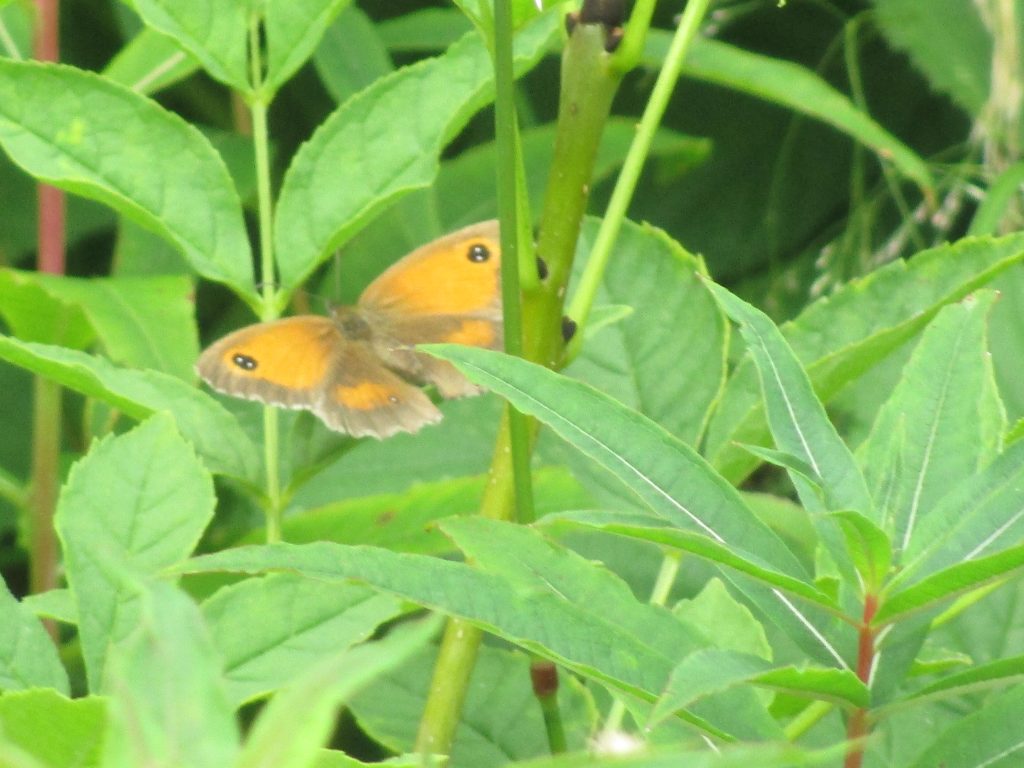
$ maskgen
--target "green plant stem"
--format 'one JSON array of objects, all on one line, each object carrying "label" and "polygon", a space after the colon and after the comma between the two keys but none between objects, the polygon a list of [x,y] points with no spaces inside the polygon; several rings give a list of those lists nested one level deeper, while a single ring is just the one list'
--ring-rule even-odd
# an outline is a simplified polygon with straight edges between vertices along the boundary
[{"label": "green plant stem", "polygon": [[638,64],[641,59],[646,38],[656,4],[656,0],[636,0],[625,29],[623,38],[611,61],[612,67],[623,74],[630,71]]},{"label": "green plant stem", "polygon": [[622,75],[609,67],[609,55],[605,50],[605,29],[599,24],[577,24],[567,43],[563,56],[560,102],[551,173],[546,189],[536,253],[547,265],[548,277],[533,291],[524,295],[524,357],[557,370],[564,362],[564,342],[561,331],[564,298],[583,215],[586,209],[593,166],[600,138]]},{"label": "green plant stem", "polygon": [[785,727],[784,732],[787,740],[793,742],[801,737],[835,708],[831,702],[815,701],[810,704]]},{"label": "green plant stem", "polygon": [[[269,142],[267,122],[268,96],[262,87],[262,65],[259,35],[260,18],[254,13],[250,25],[250,69],[253,91],[250,107],[255,154],[261,271],[261,318],[265,323],[278,317],[273,248],[273,205],[270,181]],[[266,534],[268,544],[281,540],[281,489],[279,471],[279,435],[277,410],[272,406],[264,406],[264,454],[266,481]]]},{"label": "green plant stem", "polygon": [[[580,331],[585,326],[623,220],[626,214],[654,137],[680,75],[686,55],[709,5],[711,0],[691,0],[687,5],[655,84],[618,178],[581,279],[568,313],[578,324]],[[577,333],[569,348],[570,359],[579,353],[583,333]]]},{"label": "green plant stem", "polygon": [[[441,644],[416,742],[416,750],[423,754],[448,754],[460,719],[467,688],[483,637],[483,632],[466,621],[454,618],[449,620]],[[480,516],[497,520],[513,520],[515,513],[515,502],[508,420],[509,416],[507,408],[502,416],[487,485],[481,503]],[[534,425],[530,430],[531,443],[537,429]]]},{"label": "green plant stem", "polygon": [[[495,43],[493,48],[496,89],[495,114],[498,163],[496,181],[502,255],[502,296],[505,351],[511,355],[522,356],[522,307],[519,280],[522,269],[519,261],[532,258],[520,241],[519,212],[519,154],[518,125],[515,106],[511,0],[495,0],[494,15]],[[529,429],[527,417],[507,405],[508,422],[517,511],[516,518],[521,522],[531,522],[535,516],[530,472]]]},{"label": "green plant stem", "polygon": [[567,750],[567,744],[562,716],[557,695],[559,680],[557,667],[552,661],[535,657],[531,662],[530,674],[533,691],[540,705],[550,751],[552,755],[563,753]]},{"label": "green plant stem", "polygon": [[[869,685],[871,673],[875,660],[875,628],[872,624],[878,607],[878,596],[869,592],[865,597],[862,619],[858,632],[858,653],[856,675],[865,685]],[[850,744],[844,763],[844,768],[862,768],[864,753],[864,741],[869,732],[868,709],[860,706],[852,712],[847,723],[847,739]]]},{"label": "green plant stem", "polygon": [[35,377],[34,384],[33,416],[32,473],[30,504],[31,512],[31,533],[30,592],[34,594],[45,592],[55,587],[57,582],[57,544],[53,524],[53,519],[58,493],[61,432],[61,388],[59,384],[41,377]]}]

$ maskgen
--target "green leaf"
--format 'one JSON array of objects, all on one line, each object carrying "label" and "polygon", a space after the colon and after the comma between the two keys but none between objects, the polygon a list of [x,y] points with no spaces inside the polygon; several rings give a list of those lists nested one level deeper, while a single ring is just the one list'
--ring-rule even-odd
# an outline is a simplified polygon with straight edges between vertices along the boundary
[{"label": "green leaf", "polygon": [[802,696],[841,702],[856,707],[867,707],[870,698],[868,688],[849,670],[786,667],[773,669],[771,664],[763,658],[731,650],[710,648],[699,650],[684,658],[674,670],[666,691],[652,712],[648,727],[660,722],[699,699],[740,684],[751,682]]},{"label": "green leaf", "polygon": [[[275,243],[281,282],[286,291],[295,288],[329,253],[353,235],[386,205],[412,190],[428,186],[437,174],[441,150],[475,112],[490,100],[493,87],[489,54],[475,34],[454,45],[444,56],[407,66],[349,99],[325,121],[296,154],[283,181],[277,209]],[[522,32],[516,42],[516,69],[521,72],[537,63],[554,31],[556,20],[550,14]],[[418,114],[415,121],[394,121],[397,114]]]},{"label": "green leaf", "polygon": [[835,601],[804,580],[791,576],[768,565],[756,556],[741,556],[730,547],[719,544],[712,539],[682,529],[667,527],[663,519],[635,514],[610,513],[586,511],[573,511],[553,515],[541,521],[541,525],[553,527],[573,526],[583,529],[593,529],[650,542],[680,550],[738,571],[766,584],[803,598],[829,610],[839,611]]},{"label": "green leaf", "polygon": [[891,586],[906,584],[939,570],[974,559],[985,553],[1020,541],[1024,532],[1024,517],[1020,502],[1024,488],[1024,443],[1017,442],[980,473],[963,481],[922,520],[918,535],[904,554],[904,565]]},{"label": "green leaf", "polygon": [[39,687],[55,689],[65,695],[69,693],[68,676],[60,661],[53,641],[33,612],[13,596],[0,578],[0,691],[13,691]]},{"label": "green leaf", "polygon": [[1009,767],[1018,759],[1024,747],[1024,740],[1020,728],[1020,713],[1024,707],[1024,686],[1018,686],[990,699],[978,710],[960,719],[943,733],[911,764],[912,768],[933,768],[938,765],[948,768],[976,768],[980,766],[997,765]]},{"label": "green leaf", "polygon": [[[375,548],[346,546],[327,542],[302,545],[281,544],[240,548],[194,558],[174,570],[184,573],[227,571],[258,572],[274,569],[292,570],[311,578],[333,581],[354,578],[427,607],[464,618],[501,637],[563,664],[576,672],[651,698],[664,683],[675,657],[703,642],[696,632],[661,609],[637,603],[631,595],[621,597],[630,605],[612,604],[611,597],[596,605],[580,605],[566,600],[548,589],[525,589],[512,586],[505,579],[457,563],[427,556],[394,553]],[[609,615],[639,614],[643,616],[642,624],[626,626],[608,619]]]},{"label": "green leaf", "polygon": [[192,54],[213,78],[242,93],[249,92],[247,49],[250,3],[246,0],[133,0],[133,6],[148,26],[171,38]]},{"label": "green leaf", "polygon": [[356,93],[394,70],[390,56],[380,37],[377,27],[365,13],[353,4],[343,8],[336,20],[328,27],[313,54],[313,63],[322,82],[336,102],[340,104]]},{"label": "green leaf", "polygon": [[658,514],[676,526],[708,538],[747,559],[761,559],[782,572],[801,579],[804,575],[802,566],[780,540],[750,512],[735,489],[713,471],[700,456],[661,427],[587,385],[525,361],[488,350],[451,345],[426,345],[421,348],[453,363],[469,378],[508,399],[519,410],[540,420],[575,447],[605,467]]},{"label": "green leaf", "polygon": [[[541,712],[530,684],[530,660],[525,654],[483,645],[476,661],[452,747],[451,765],[455,768],[493,768],[546,753],[548,749]],[[349,706],[358,724],[371,738],[391,751],[408,751],[414,748],[418,723],[424,709],[436,659],[436,652],[422,652],[353,698]],[[593,728],[596,711],[585,687],[571,675],[561,675],[557,694],[568,741],[572,748],[583,748]]]},{"label": "green leaf", "polygon": [[22,273],[3,268],[0,272],[0,314],[9,329],[22,340],[35,341],[75,348],[84,348],[94,341],[95,332],[81,307],[59,297],[44,289],[40,281],[33,280],[33,276],[41,273]]},{"label": "green leaf", "polygon": [[152,29],[144,28],[124,46],[102,71],[104,77],[123,85],[138,93],[146,95],[158,92],[180,81],[194,73],[199,67],[198,61],[184,50],[176,41]]},{"label": "green leaf", "polygon": [[[751,768],[799,768],[803,766],[834,766],[840,764],[845,753],[845,745],[822,750],[809,750],[786,743],[726,744],[714,748],[681,746],[647,746],[638,739],[623,739],[624,743],[612,741],[604,748],[604,754],[595,755],[593,751],[543,758],[517,764],[517,768],[681,768]],[[621,754],[624,746],[627,754]],[[599,742],[598,749],[604,746]]]},{"label": "green leaf", "polygon": [[[689,445],[698,445],[713,401],[717,398],[725,381],[728,332],[726,321],[700,276],[707,273],[702,260],[688,253],[664,232],[649,225],[638,225],[626,220],[616,241],[615,256],[609,263],[602,284],[601,302],[633,306],[633,313],[589,342],[567,371],[570,376],[580,378],[655,421]],[[596,234],[598,221],[588,219],[582,233],[579,253],[586,253]]]},{"label": "green leaf", "polygon": [[312,54],[335,17],[349,4],[350,0],[265,0],[264,23],[267,40],[266,72],[264,86],[268,94],[272,94],[298,70]]},{"label": "green leaf", "polygon": [[37,616],[54,619],[69,624],[77,624],[78,620],[77,611],[73,596],[69,589],[59,588],[36,594],[26,596],[22,602],[27,607]]},{"label": "green leaf", "polygon": [[837,521],[846,541],[846,548],[857,571],[864,583],[865,593],[876,593],[887,579],[892,562],[892,549],[889,537],[868,518],[856,512],[850,511],[842,511],[829,515]]},{"label": "green leaf", "polygon": [[0,60],[0,143],[14,162],[36,178],[66,190],[105,203],[120,213],[154,230],[176,245],[196,271],[206,278],[227,284],[252,303],[254,299],[250,250],[237,194],[219,155],[193,126],[134,92],[91,73],[59,65]]},{"label": "green leaf", "polygon": [[143,765],[164,768],[222,768],[233,765],[238,749],[238,725],[224,689],[220,659],[195,604],[183,593],[167,583],[155,582],[147,586],[137,583],[124,585],[131,590],[137,625],[112,658],[109,674],[110,716],[105,742],[103,768],[133,768]]},{"label": "green leaf", "polygon": [[917,704],[923,701],[956,697],[994,687],[1020,683],[1024,678],[1024,656],[1015,656],[1007,658],[999,659],[946,677],[909,695],[903,703]]},{"label": "green leaf", "polygon": [[126,434],[97,441],[86,456],[73,467],[60,497],[55,522],[64,552],[67,578],[77,606],[79,632],[91,691],[99,692],[104,686],[104,669],[112,652],[139,621],[138,594],[124,582],[119,570],[135,574],[155,574],[189,555],[212,516],[215,501],[211,479],[188,444],[179,436],[170,417],[158,414]]},{"label": "green leaf", "polygon": [[304,768],[315,764],[320,745],[327,741],[335,726],[337,707],[372,682],[401,664],[426,644],[439,628],[440,621],[429,619],[413,625],[407,625],[393,630],[383,639],[334,654],[274,697],[255,722],[237,763],[238,768]]},{"label": "green leaf", "polygon": [[[755,53],[712,39],[698,38],[688,53],[683,71],[686,75],[753,95],[821,121],[847,134],[873,151],[884,161],[892,163],[899,172],[927,191],[933,188],[933,181],[926,161],[852,103],[848,97],[836,90],[817,74],[796,63]],[[651,29],[647,36],[644,62],[648,67],[660,68],[673,37],[671,32]]]},{"label": "green leaf", "polygon": [[212,398],[174,377],[154,371],[138,371],[118,368],[103,358],[64,348],[24,342],[0,335],[0,358],[33,372],[40,374],[74,390],[103,401],[140,420],[160,411],[172,413],[179,429],[195,446],[213,471],[244,479],[258,475],[259,460],[256,448],[234,418]]},{"label": "green leaf", "polygon": [[9,763],[3,760],[12,746],[18,748],[47,768],[94,768],[99,762],[106,715],[105,701],[97,697],[70,699],[51,688],[4,694],[0,701],[0,766],[21,766],[19,762]]},{"label": "green leaf", "polygon": [[[978,6],[970,0],[933,0],[924,6],[914,0],[873,0],[875,20],[883,34],[893,45],[907,53],[914,65],[926,76],[932,87],[949,95],[972,117],[978,118],[989,96],[992,61],[992,39],[978,12]],[[956,56],[948,55],[955,50]]]},{"label": "green leaf", "polygon": [[714,643],[716,647],[753,655],[770,661],[774,655],[762,626],[745,605],[734,598],[719,578],[711,578],[695,598],[680,601],[674,609],[674,613],[697,626],[705,627],[705,633]]},{"label": "green leaf", "polygon": [[[796,319],[781,326],[785,338],[807,370],[819,398],[826,403],[843,387],[866,372],[925,327],[944,304],[959,300],[1019,261],[1024,253],[1024,234],[997,239],[985,238],[967,239],[920,253],[909,261],[896,261],[810,305]],[[738,484],[758,463],[734,443],[764,444],[768,436],[754,365],[749,359],[739,365],[729,381],[709,429],[706,454],[723,475]]]},{"label": "green leaf", "polygon": [[1024,545],[1017,545],[994,554],[961,562],[934,573],[907,587],[891,589],[884,597],[884,601],[876,617],[878,623],[892,622],[912,613],[919,612],[999,579],[1013,574],[1024,567]]},{"label": "green leaf", "polygon": [[[336,541],[340,543],[374,545],[397,551],[437,554],[450,551],[452,546],[433,523],[442,518],[475,514],[479,508],[488,477],[487,476],[455,477],[442,481],[417,483],[402,493],[369,495],[310,509],[287,516],[282,525],[282,538],[292,543],[304,543],[316,541]],[[554,511],[586,506],[590,500],[571,475],[563,468],[541,467],[534,470],[532,478],[538,517]],[[260,543],[266,539],[264,530],[258,529],[246,535],[240,543]]]},{"label": "green leaf", "polygon": [[445,49],[460,39],[472,29],[471,23],[463,13],[453,7],[424,7],[377,23],[384,45],[393,52],[407,52],[418,53]]},{"label": "green leaf", "polygon": [[202,613],[223,660],[229,700],[238,705],[275,690],[346,647],[366,639],[382,623],[401,613],[402,609],[394,599],[357,585],[317,582],[294,574],[282,573],[244,581],[220,590],[202,604]]},{"label": "green leaf", "polygon": [[[896,550],[907,550],[918,534],[918,527],[952,491],[973,478],[991,459],[999,445],[1005,426],[1005,414],[997,395],[985,337],[986,320],[996,294],[985,291],[943,309],[929,325],[911,357],[895,390],[879,412],[871,433],[859,456],[870,486],[875,489],[878,514],[874,521],[891,534]],[[930,546],[937,531],[933,526],[923,545]]]},{"label": "green leaf", "polygon": [[872,501],[863,477],[849,450],[832,425],[805,372],[781,333],[766,315],[719,286],[709,283],[709,287],[724,309],[741,326],[741,332],[759,372],[768,420],[777,448],[792,455],[812,468],[814,478],[819,478],[827,504],[822,505],[816,492],[797,475],[791,475],[805,506],[812,512],[842,509],[852,509],[866,514],[872,510]]},{"label": "green leaf", "polygon": [[[194,315],[194,290],[191,280],[183,276],[119,277],[87,279],[3,269],[0,273],[0,295],[4,300],[4,316],[10,318],[7,299],[26,307],[40,288],[52,299],[41,307],[35,305],[33,317],[37,319],[42,308],[61,308],[47,325],[55,326],[66,313],[67,304],[80,308],[110,358],[117,363],[162,371],[187,381],[195,380],[193,366],[199,351]],[[14,296],[19,291],[30,294],[22,297]],[[25,324],[16,320],[15,327]]]}]

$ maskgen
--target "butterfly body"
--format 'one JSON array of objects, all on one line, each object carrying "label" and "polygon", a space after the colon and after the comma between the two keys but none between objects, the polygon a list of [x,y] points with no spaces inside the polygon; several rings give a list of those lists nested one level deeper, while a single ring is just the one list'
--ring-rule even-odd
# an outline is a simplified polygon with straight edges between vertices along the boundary
[{"label": "butterfly body", "polygon": [[330,317],[303,315],[247,326],[219,340],[203,352],[196,365],[200,376],[219,392],[280,406],[313,411],[329,428],[356,436],[386,437],[399,432],[414,432],[424,425],[440,421],[441,413],[417,384],[432,383],[444,398],[467,396],[479,391],[449,364],[415,350],[419,343],[450,342],[501,348],[500,251],[496,221],[472,225],[417,249],[384,272],[367,287],[355,306],[335,308]]}]

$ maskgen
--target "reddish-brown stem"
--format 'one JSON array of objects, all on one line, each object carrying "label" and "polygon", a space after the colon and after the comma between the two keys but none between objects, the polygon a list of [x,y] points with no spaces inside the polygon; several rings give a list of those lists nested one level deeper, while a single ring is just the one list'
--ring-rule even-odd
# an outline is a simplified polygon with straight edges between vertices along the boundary
[{"label": "reddish-brown stem", "polygon": [[[865,598],[862,620],[859,627],[857,668],[856,672],[858,677],[865,685],[869,684],[874,658],[875,631],[871,623],[878,608],[878,599],[876,594],[868,594]],[[867,708],[858,708],[850,716],[847,728],[847,739],[853,743],[844,761],[844,768],[861,768],[864,754],[863,744],[869,730]]]},{"label": "reddish-brown stem", "polygon": [[[55,588],[57,579],[57,544],[52,522],[57,495],[61,434],[61,388],[53,382],[37,379],[35,389],[32,459],[31,542],[30,591],[38,593]],[[62,191],[41,183],[37,188],[38,210],[38,237],[37,268],[43,272],[62,275],[65,271],[65,201]],[[33,52],[38,60],[55,61],[59,60],[59,0],[36,0],[37,20]],[[55,626],[48,624],[50,633],[55,635]]]}]

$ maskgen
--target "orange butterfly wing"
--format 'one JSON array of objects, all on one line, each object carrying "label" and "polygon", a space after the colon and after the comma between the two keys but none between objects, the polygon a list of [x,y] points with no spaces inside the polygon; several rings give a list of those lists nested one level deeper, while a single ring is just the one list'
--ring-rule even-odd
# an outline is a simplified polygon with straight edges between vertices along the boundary
[{"label": "orange butterfly wing", "polygon": [[501,256],[497,221],[487,221],[464,228],[421,247],[396,263],[370,284],[359,299],[359,307],[378,331],[374,341],[375,350],[387,365],[419,380],[435,384],[443,397],[455,397],[479,393],[480,389],[469,382],[448,363],[412,350],[414,344],[445,342],[500,349],[502,345],[502,318],[500,268]]},{"label": "orange butterfly wing", "polygon": [[314,411],[330,428],[356,436],[386,437],[399,431],[415,431],[425,424],[437,422],[442,415],[422,392],[384,367],[366,341],[347,338],[341,325],[334,319],[316,316],[299,316],[248,326],[221,339],[202,353],[196,365],[200,375],[214,388],[227,394],[280,406]]},{"label": "orange butterfly wing", "polygon": [[292,408],[312,408],[320,396],[320,392],[336,362],[337,352],[344,339],[337,324],[330,318],[315,316],[297,316],[271,322],[251,325],[234,332],[214,343],[201,354],[197,363],[197,371],[214,389],[235,396]]}]

